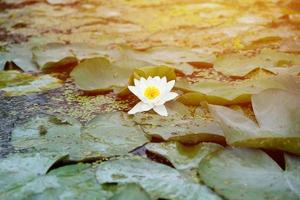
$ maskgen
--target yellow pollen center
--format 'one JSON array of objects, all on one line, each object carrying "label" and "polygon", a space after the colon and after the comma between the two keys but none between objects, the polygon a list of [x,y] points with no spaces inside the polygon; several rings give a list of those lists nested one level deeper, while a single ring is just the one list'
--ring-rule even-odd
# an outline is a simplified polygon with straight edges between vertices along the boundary
[{"label": "yellow pollen center", "polygon": [[160,92],[158,88],[154,86],[149,86],[145,89],[144,94],[144,95],[147,99],[152,100],[159,96],[160,94]]}]

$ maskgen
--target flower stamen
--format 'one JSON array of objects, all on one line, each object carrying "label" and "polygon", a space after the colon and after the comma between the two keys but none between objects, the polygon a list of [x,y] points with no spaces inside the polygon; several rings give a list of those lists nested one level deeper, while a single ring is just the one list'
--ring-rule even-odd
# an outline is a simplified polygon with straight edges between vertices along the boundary
[{"label": "flower stamen", "polygon": [[160,91],[157,87],[153,86],[148,86],[144,91],[144,95],[147,99],[152,100],[159,96],[160,95]]}]

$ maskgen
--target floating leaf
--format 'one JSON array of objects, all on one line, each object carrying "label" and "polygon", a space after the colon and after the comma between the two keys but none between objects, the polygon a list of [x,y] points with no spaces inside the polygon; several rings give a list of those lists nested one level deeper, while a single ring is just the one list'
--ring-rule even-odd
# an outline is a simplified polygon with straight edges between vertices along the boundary
[{"label": "floating leaf", "polygon": [[92,169],[90,164],[78,164],[76,165],[71,165],[59,168],[52,171],[46,175],[38,176],[16,187],[11,190],[8,190],[0,194],[0,197],[4,199],[18,200],[19,199],[71,199],[92,199],[103,200],[107,199],[111,196],[110,192],[104,190],[97,182],[94,170]]},{"label": "floating leaf", "polygon": [[153,65],[162,65],[174,67],[188,75],[192,74],[194,70],[192,66],[188,63],[197,62],[209,62],[213,59],[210,57],[204,57],[195,51],[191,51],[190,49],[181,48],[177,47],[154,47],[156,48],[152,48],[142,51],[133,50],[127,49],[127,55],[136,59],[144,61]]},{"label": "floating leaf", "polygon": [[[0,177],[1,175],[0,184],[0,197],[3,192],[8,191],[14,188],[21,186],[30,180],[35,178],[41,175],[45,175],[51,166],[57,161],[65,157],[65,154],[61,153],[62,154],[40,153],[34,154],[16,154],[10,155],[6,158],[0,160]],[[8,198],[3,198],[6,199]]]},{"label": "floating leaf", "polygon": [[110,200],[126,200],[124,199],[133,200],[149,200],[151,199],[148,193],[142,188],[136,184],[128,184],[126,185],[114,194],[115,195],[111,197]]},{"label": "floating leaf", "polygon": [[75,54],[68,48],[68,46],[58,43],[49,43],[48,45],[36,48],[33,51],[33,60],[37,63],[40,68],[41,69],[45,71],[56,70],[62,70],[59,68],[63,68],[71,66],[74,67],[78,62],[78,61]]},{"label": "floating leaf", "polygon": [[69,154],[69,159],[74,160],[80,160],[86,158],[90,156],[100,156],[101,154],[93,151],[93,149],[86,145],[81,138],[81,124],[77,121],[73,119],[60,117],[49,116],[39,117],[32,118],[32,119],[26,123],[20,126],[15,128],[12,132],[12,138],[11,142],[15,149],[27,149],[40,152],[52,152],[58,154],[62,152]]},{"label": "floating leaf", "polygon": [[169,142],[167,143],[149,143],[145,146],[147,150],[153,153],[157,154],[166,158],[171,162],[176,169],[183,170],[196,168],[202,159],[206,156],[221,149],[221,146],[217,144],[211,143],[202,143],[194,145],[189,145],[187,146],[180,143],[174,142]]},{"label": "floating leaf", "polygon": [[257,124],[253,121],[245,116],[241,113],[232,110],[226,107],[210,105],[210,109],[213,115],[219,122],[225,134],[226,140],[230,145],[248,147],[272,149],[278,149],[294,153],[300,154],[300,93],[295,93],[283,90],[275,89],[269,89],[252,96],[252,106],[257,122]]},{"label": "floating leaf", "polygon": [[285,155],[286,165],[285,172],[265,153],[259,150],[227,148],[217,152],[200,162],[198,171],[201,179],[206,184],[212,188],[219,194],[223,196],[227,199],[237,200],[241,199],[246,200],[251,200],[255,199],[259,200],[280,199],[300,199],[300,189],[299,191],[300,179],[300,158],[293,156]]},{"label": "floating leaf", "polygon": [[167,166],[160,164],[147,160],[139,158],[134,159],[124,159],[109,161],[102,163],[98,166],[96,174],[97,176],[97,180],[101,183],[135,183],[139,184],[150,194],[152,199],[162,198],[167,199],[221,199],[211,191],[205,186],[190,180],[185,177],[176,170]]},{"label": "floating leaf", "polygon": [[81,124],[77,121],[71,118],[65,117],[56,117],[52,116],[38,117],[32,119],[23,125],[16,128],[12,131],[12,144],[17,149],[27,149],[33,151],[40,151],[59,153],[63,152],[69,154],[69,160],[85,160],[96,157],[112,156],[117,155],[123,155],[147,142],[147,139],[141,130],[131,124],[125,125],[120,124],[123,120],[121,117],[121,113],[109,113],[100,115],[88,123],[86,127],[81,127]]},{"label": "floating leaf", "polygon": [[[62,86],[62,81],[49,75],[40,75],[42,76],[34,77],[32,75],[33,79],[34,80],[30,81],[26,81],[26,78],[22,84],[18,83],[18,84],[13,86],[13,85],[0,89],[5,92],[5,95],[10,96],[18,96],[32,93],[41,92],[48,90],[54,89],[58,88]],[[18,75],[16,75],[21,77],[26,77],[27,76],[27,80],[29,79],[30,75]],[[10,83],[8,80],[7,84],[18,81],[16,79],[12,79]]]},{"label": "floating leaf", "polygon": [[276,74],[288,74],[297,75],[300,71],[300,56],[296,54],[287,53],[279,52],[275,50],[267,49],[263,49],[261,52],[254,56],[246,56],[238,54],[229,54],[222,56],[218,57],[214,63],[214,67],[217,71],[221,72],[226,75],[233,76],[238,76],[242,77],[246,75],[252,71],[258,68],[262,68],[272,72]]},{"label": "floating leaf", "polygon": [[189,108],[177,102],[175,103],[167,104],[167,109],[170,114],[167,118],[160,116],[156,114],[148,113],[138,113],[133,117],[133,121],[140,125],[145,133],[153,138],[168,141],[177,141],[188,144],[195,144],[204,141],[208,141],[215,142],[224,143],[224,136],[222,130],[216,122],[209,119],[197,118],[192,115],[192,110],[189,110]]},{"label": "floating leaf", "polygon": [[77,86],[81,89],[87,91],[110,91],[114,87],[125,87],[128,82],[128,78],[132,71],[128,69],[115,66],[110,63],[107,59],[98,57],[99,58],[93,58],[85,60],[75,67],[71,73],[71,76],[74,80]]},{"label": "floating leaf", "polygon": [[272,77],[269,78],[249,79],[241,81],[229,82],[210,80],[198,82],[190,84],[184,81],[179,81],[176,83],[176,87],[187,92],[181,96],[178,100],[183,103],[189,105],[200,105],[201,101],[206,101],[212,104],[227,105],[245,103],[250,102],[251,95],[258,93],[266,89],[275,88],[284,89],[285,85],[278,80]]},{"label": "floating leaf", "polygon": [[33,75],[25,73],[22,73],[18,71],[12,70],[8,70],[10,71],[0,71],[0,88],[10,87],[11,86],[16,86],[26,84],[34,80],[35,78]]},{"label": "floating leaf", "polygon": [[31,71],[37,71],[37,67],[32,60],[32,53],[30,48],[26,47],[26,45],[13,45],[8,48],[7,51],[3,52],[0,53],[0,70],[3,70],[6,63],[8,62],[12,62],[15,64],[24,71],[26,72]]},{"label": "floating leaf", "polygon": [[96,139],[94,144],[91,144],[97,149],[102,150],[103,155],[107,156],[118,155],[123,155],[132,150],[148,142],[148,140],[139,126],[135,126],[133,122],[126,119],[126,115],[120,112],[114,112],[112,113],[102,114],[97,116],[88,123],[82,130],[83,134],[89,135]]}]

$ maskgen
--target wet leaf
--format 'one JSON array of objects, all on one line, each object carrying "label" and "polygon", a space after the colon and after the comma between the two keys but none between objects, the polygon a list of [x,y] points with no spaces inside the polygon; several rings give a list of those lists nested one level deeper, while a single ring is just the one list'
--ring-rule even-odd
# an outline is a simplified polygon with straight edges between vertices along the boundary
[{"label": "wet leaf", "polygon": [[90,164],[78,164],[76,165],[71,165],[59,168],[52,171],[46,175],[41,175],[34,178],[11,190],[8,190],[1,194],[0,195],[1,198],[14,200],[23,199],[78,199],[91,199],[102,200],[107,199],[111,196],[110,192],[104,190],[97,182],[94,170],[92,169]]},{"label": "wet leaf", "polygon": [[67,66],[72,66],[74,67],[78,62],[76,56],[70,49],[67,45],[65,45],[58,43],[50,43],[46,45],[37,47],[33,51],[33,60],[38,64],[39,68],[45,71],[57,70],[61,70],[60,68],[64,68],[64,71]]},{"label": "wet leaf", "polygon": [[70,75],[74,80],[76,84],[81,90],[88,91],[110,91],[114,87],[125,87],[128,82],[128,78],[132,71],[128,69],[115,66],[111,64],[109,60],[100,57],[96,58],[86,59],[74,68]]},{"label": "wet leaf", "polygon": [[190,180],[185,177],[176,170],[164,165],[143,159],[139,158],[134,159],[123,159],[105,162],[100,164],[97,169],[96,176],[97,174],[97,180],[101,183],[118,183],[122,184],[127,183],[136,183],[140,185],[150,194],[152,199],[162,198],[173,199],[221,199],[211,191],[205,186]]},{"label": "wet leaf", "polygon": [[5,51],[0,53],[0,70],[3,70],[6,63],[8,62],[12,62],[15,64],[24,71],[26,72],[33,71],[37,71],[37,67],[33,61],[32,60],[32,53],[31,49],[23,45],[12,45]]},{"label": "wet leaf", "polygon": [[120,124],[121,121],[125,121],[121,117],[121,113],[109,113],[100,115],[91,121],[84,127],[77,121],[71,118],[65,117],[56,117],[52,116],[38,117],[32,119],[23,125],[16,128],[12,131],[12,143],[15,148],[20,150],[25,149],[32,151],[60,153],[63,152],[69,155],[69,160],[86,160],[98,157],[108,157],[116,155],[123,155],[136,148],[142,145],[148,141],[141,130],[131,124]]},{"label": "wet leaf", "polygon": [[6,158],[0,160],[0,174],[1,178],[0,181],[0,197],[5,192],[21,186],[27,182],[42,175],[45,175],[51,166],[57,161],[65,157],[65,154],[61,153],[60,154],[42,153],[37,153],[35,154],[16,154],[10,155]]},{"label": "wet leaf", "polygon": [[99,149],[104,156],[121,155],[127,154],[130,151],[144,144],[148,141],[140,127],[135,125],[132,121],[126,119],[127,113],[117,112],[108,113],[99,115],[93,119],[86,125],[82,131],[84,135],[89,135],[96,139],[94,145],[93,143],[95,149]]},{"label": "wet leaf", "polygon": [[201,179],[206,184],[214,189],[219,194],[228,199],[237,200],[241,199],[246,200],[250,200],[255,199],[259,200],[280,199],[299,199],[300,195],[299,185],[300,181],[299,165],[300,163],[299,157],[285,155],[286,169],[282,170],[275,161],[270,158],[267,154],[259,150],[227,148],[213,154],[200,162],[198,171]]},{"label": "wet leaf", "polygon": [[[23,77],[27,77],[21,82],[23,82],[22,84],[18,83],[18,79],[14,79],[10,81],[8,81],[5,83],[11,86],[3,88],[0,90],[4,91],[6,96],[17,96],[34,93],[43,92],[49,90],[58,88],[62,86],[62,81],[49,75],[44,75],[33,77],[35,76],[28,75],[22,74],[24,75],[17,75],[15,76],[20,76],[21,81]],[[26,81],[27,78],[28,80],[30,76],[32,77],[32,81]],[[7,75],[6,73],[5,76]]]},{"label": "wet leaf", "polygon": [[229,82],[210,80],[197,82],[192,84],[188,83],[185,81],[177,81],[176,87],[187,92],[178,98],[178,101],[188,105],[200,105],[201,101],[206,101],[211,104],[226,105],[237,104],[250,102],[251,95],[258,93],[266,89],[275,88],[284,89],[285,85],[281,81],[271,77],[270,78],[248,79],[241,81]]},{"label": "wet leaf", "polygon": [[209,56],[205,57],[195,51],[193,51],[187,48],[173,47],[155,47],[157,48],[152,48],[142,51],[136,51],[128,49],[126,50],[127,55],[136,59],[150,63],[153,65],[161,65],[173,67],[180,71],[181,71],[185,74],[189,75],[193,73],[194,69],[190,63],[195,62],[209,62],[213,59]]},{"label": "wet leaf", "polygon": [[0,88],[3,88],[12,86],[16,86],[26,84],[35,79],[33,75],[25,73],[22,73],[18,71],[12,70],[8,70],[10,71],[0,71]]},{"label": "wet leaf", "polygon": [[188,107],[181,104],[177,102],[166,105],[169,113],[170,113],[168,117],[163,117],[156,114],[148,113],[139,113],[134,116],[132,120],[140,125],[145,133],[153,138],[162,140],[167,141],[177,141],[188,144],[194,144],[205,141],[224,143],[224,136],[222,131],[218,124],[214,121],[207,119],[199,117],[194,117]]},{"label": "wet leaf", "polygon": [[205,156],[206,156],[223,148],[220,145],[212,143],[202,143],[194,145],[184,145],[180,143],[176,142],[169,142],[167,143],[149,143],[145,146],[147,150],[153,153],[157,154],[166,158],[172,163],[175,168],[181,170],[192,169],[197,168],[197,167],[201,160],[203,160]]},{"label": "wet leaf", "polygon": [[297,75],[300,71],[300,56],[296,54],[286,53],[270,49],[264,49],[256,55],[252,56],[248,56],[236,54],[230,54],[218,57],[214,63],[214,67],[217,71],[221,72],[226,75],[243,77],[252,71],[258,68],[262,68],[267,70],[276,74],[286,74]]},{"label": "wet leaf", "polygon": [[299,148],[300,144],[300,100],[300,93],[294,93],[290,91],[275,89],[269,89],[252,96],[252,106],[257,122],[257,123],[240,113],[232,110],[226,107],[210,105],[210,109],[213,115],[220,123],[225,135],[227,141],[230,145],[248,147],[271,149],[277,149],[299,154],[300,154]]},{"label": "wet leaf", "polygon": [[126,185],[114,194],[115,195],[111,197],[110,200],[123,200],[127,199],[134,200],[149,200],[151,199],[148,193],[142,188],[136,184],[128,184]]}]

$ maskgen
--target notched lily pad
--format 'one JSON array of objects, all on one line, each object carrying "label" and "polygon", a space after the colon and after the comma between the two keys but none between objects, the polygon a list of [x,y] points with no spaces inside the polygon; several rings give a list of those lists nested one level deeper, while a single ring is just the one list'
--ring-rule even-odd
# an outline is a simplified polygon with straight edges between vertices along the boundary
[{"label": "notched lily pad", "polygon": [[105,58],[98,57],[96,58],[86,59],[74,68],[70,75],[74,80],[76,84],[81,90],[88,91],[111,91],[115,87],[125,87],[128,82],[128,78],[133,71],[126,68],[114,66],[110,61]]},{"label": "notched lily pad", "polygon": [[0,53],[0,70],[3,70],[7,62],[12,62],[24,71],[26,72],[33,71],[37,71],[37,67],[33,61],[32,60],[32,52],[30,48],[26,47],[26,45],[21,45],[23,46],[17,45],[13,45],[9,47],[8,46],[7,51],[5,51]]},{"label": "notched lily pad", "polygon": [[286,53],[270,49],[262,49],[261,52],[254,56],[248,56],[236,54],[231,54],[219,56],[214,63],[214,67],[217,71],[221,72],[226,75],[233,76],[238,76],[242,77],[246,75],[252,71],[258,68],[262,68],[276,74],[287,74],[296,75],[300,73],[300,56],[296,54]]},{"label": "notched lily pad", "polygon": [[198,117],[194,117],[190,108],[178,102],[174,102],[176,103],[167,104],[167,109],[169,113],[170,113],[168,117],[163,117],[156,114],[148,113],[139,113],[133,116],[133,121],[140,125],[145,133],[150,136],[153,140],[176,141],[187,144],[196,144],[203,141],[210,142],[225,143],[223,132],[219,126],[216,122],[209,119]]},{"label": "notched lily pad", "polygon": [[[19,187],[31,180],[41,175],[45,175],[51,166],[60,159],[64,159],[66,155],[62,153],[58,154],[46,153],[37,153],[33,154],[29,153],[30,154],[16,154],[10,155],[6,158],[0,160],[0,177],[1,175],[0,184],[0,197],[3,193],[11,190],[17,187]],[[8,199],[6,198],[0,198],[2,199]]]},{"label": "notched lily pad", "polygon": [[116,192],[110,199],[111,200],[126,200],[124,199],[133,200],[151,200],[150,196],[143,188],[136,184],[127,184]]},{"label": "notched lily pad", "polygon": [[95,139],[95,141],[93,144],[95,149],[99,149],[99,151],[103,152],[103,155],[107,156],[118,155],[122,155],[126,154],[130,151],[144,144],[148,141],[140,127],[136,125],[131,121],[126,119],[127,114],[120,112],[115,112],[109,113],[99,115],[93,119],[89,122],[87,124],[82,130],[83,134],[91,137]]},{"label": "notched lily pad", "polygon": [[6,96],[18,96],[32,93],[41,92],[53,89],[55,89],[62,86],[62,81],[49,75],[44,75],[36,76],[29,74],[25,73],[21,73],[17,71],[11,70],[7,71],[0,71],[0,90],[4,91]]},{"label": "notched lily pad", "polygon": [[132,158],[130,159],[124,159],[109,161],[100,164],[97,169],[96,175],[99,183],[116,183],[120,184],[131,183],[135,183],[141,185],[150,195],[152,199],[162,198],[167,199],[221,199],[209,189],[205,186],[200,184],[201,183],[194,182],[184,176],[178,171],[170,167],[147,160],[140,158]]},{"label": "notched lily pad", "polygon": [[197,168],[198,165],[204,158],[206,156],[223,148],[219,145],[214,143],[201,143],[194,145],[184,145],[180,143],[176,142],[169,142],[167,143],[149,143],[145,146],[147,150],[153,153],[157,154],[166,158],[171,162],[176,169],[183,170],[192,169]]},{"label": "notched lily pad", "polygon": [[48,152],[59,153],[64,152],[69,154],[69,160],[85,160],[92,159],[96,157],[107,157],[126,154],[130,151],[142,145],[148,141],[143,132],[132,124],[124,124],[126,123],[124,119],[122,119],[122,113],[115,113],[102,114],[92,120],[84,127],[77,121],[68,117],[60,117],[48,116],[32,118],[31,120],[23,125],[16,128],[12,131],[12,137],[11,141],[13,146],[18,150],[26,149],[30,151]]},{"label": "notched lily pad", "polygon": [[104,190],[97,182],[96,178],[95,173],[90,164],[79,164],[75,165],[71,165],[59,168],[52,171],[46,175],[42,174],[29,180],[10,190],[6,190],[6,191],[0,194],[0,197],[4,199],[18,200],[19,199],[71,199],[90,199],[103,200],[107,199],[112,196],[111,192]]},{"label": "notched lily pad", "polygon": [[300,154],[300,93],[293,91],[288,91],[276,89],[269,89],[252,96],[252,106],[257,122],[257,123],[240,113],[232,110],[226,107],[210,105],[210,109],[214,117],[220,124],[224,132],[227,141],[230,145],[248,147],[282,150],[298,154]]},{"label": "notched lily pad", "polygon": [[176,83],[176,87],[186,92],[186,93],[179,97],[178,101],[179,101],[187,105],[200,105],[202,101],[207,101],[208,103],[222,105],[228,105],[244,103],[248,103],[251,99],[251,95],[256,94],[266,89],[273,88],[285,89],[285,85],[275,78],[269,77],[270,78],[250,79],[241,81],[229,82],[210,80],[198,82],[191,84],[183,80]]},{"label": "notched lily pad", "polygon": [[74,67],[78,62],[78,61],[75,54],[71,52],[68,46],[62,44],[56,43],[50,43],[50,44],[43,46],[37,47],[33,49],[33,61],[36,62],[40,69],[44,71],[54,71],[59,70],[57,71],[62,71],[66,70],[67,67]]},{"label": "notched lily pad", "polygon": [[209,156],[201,162],[200,161],[198,172],[203,182],[212,188],[219,194],[223,196],[227,199],[237,200],[241,199],[246,200],[251,200],[255,199],[259,200],[280,199],[300,199],[300,193],[299,187],[300,183],[300,161],[299,157],[285,155],[286,165],[286,169],[282,170],[275,161],[270,158],[267,154],[259,150],[231,148],[226,148],[223,150],[215,153]]}]

